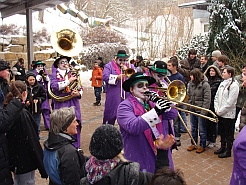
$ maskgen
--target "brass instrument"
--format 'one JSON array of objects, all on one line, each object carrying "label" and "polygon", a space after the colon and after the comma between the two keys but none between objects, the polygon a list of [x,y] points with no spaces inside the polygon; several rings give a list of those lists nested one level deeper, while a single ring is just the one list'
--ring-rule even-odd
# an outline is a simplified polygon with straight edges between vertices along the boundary
[{"label": "brass instrument", "polygon": [[[182,81],[178,80],[174,80],[169,84],[168,88],[157,87],[164,92],[166,92],[167,96],[168,97],[158,97],[162,99],[168,100],[174,103],[184,105],[188,107],[191,107],[196,109],[205,111],[209,113],[214,117],[212,118],[207,116],[194,112],[187,110],[174,106],[171,107],[174,108],[175,108],[181,111],[187,112],[188,113],[193,114],[217,123],[218,121],[218,119],[216,115],[211,110],[193,105],[183,102],[186,96],[186,90],[185,86]],[[150,89],[153,87],[149,87]]]},{"label": "brass instrument", "polygon": [[[73,31],[69,29],[65,28],[60,30],[59,30],[51,35],[51,43],[54,49],[60,54],[64,56],[73,57],[79,54],[82,48],[82,39],[79,34],[74,31]],[[69,66],[72,75],[77,77],[77,79],[69,84],[65,89],[63,92],[66,93],[70,92],[73,90],[79,90],[82,88],[81,71],[80,65],[79,65],[72,67],[72,65]],[[72,99],[73,97],[72,95],[60,96],[55,95],[52,91],[50,87],[50,80],[48,83],[48,92],[52,98],[58,102],[63,102]]]}]

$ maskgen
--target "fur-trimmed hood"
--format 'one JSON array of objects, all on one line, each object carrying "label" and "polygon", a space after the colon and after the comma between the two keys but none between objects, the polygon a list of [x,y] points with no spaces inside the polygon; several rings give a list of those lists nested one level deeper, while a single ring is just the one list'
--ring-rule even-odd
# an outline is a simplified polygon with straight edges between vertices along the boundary
[{"label": "fur-trimmed hood", "polygon": [[210,77],[210,73],[209,72],[210,68],[214,68],[216,72],[217,75],[215,76],[219,76],[221,79],[222,77],[220,70],[214,65],[210,65],[206,70],[204,73],[204,74],[208,79]]}]

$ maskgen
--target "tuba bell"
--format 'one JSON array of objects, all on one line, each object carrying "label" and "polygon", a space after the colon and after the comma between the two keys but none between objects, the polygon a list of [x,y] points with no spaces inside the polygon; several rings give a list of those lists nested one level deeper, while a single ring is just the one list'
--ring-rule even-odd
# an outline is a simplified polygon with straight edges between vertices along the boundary
[{"label": "tuba bell", "polygon": [[72,30],[65,28],[63,29],[62,29],[52,33],[51,36],[51,43],[55,51],[64,56],[73,57],[79,54],[83,46],[82,39],[78,33]]}]

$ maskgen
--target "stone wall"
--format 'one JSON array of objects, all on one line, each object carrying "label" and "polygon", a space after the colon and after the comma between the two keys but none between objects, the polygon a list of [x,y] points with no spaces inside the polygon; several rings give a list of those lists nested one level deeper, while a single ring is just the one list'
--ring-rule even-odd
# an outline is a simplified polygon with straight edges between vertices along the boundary
[{"label": "stone wall", "polygon": [[[25,66],[26,70],[28,68],[27,55],[27,38],[24,36],[12,36],[8,38],[5,38],[4,42],[0,42],[0,51],[4,51],[0,53],[0,59],[2,59],[9,62],[12,66],[17,62],[19,58],[23,58],[25,62]],[[53,50],[51,45],[47,44],[42,44],[44,45],[35,45],[33,46],[34,56],[34,60],[40,60],[46,63],[48,69],[51,68],[52,62],[53,64],[55,54],[55,50]]]}]

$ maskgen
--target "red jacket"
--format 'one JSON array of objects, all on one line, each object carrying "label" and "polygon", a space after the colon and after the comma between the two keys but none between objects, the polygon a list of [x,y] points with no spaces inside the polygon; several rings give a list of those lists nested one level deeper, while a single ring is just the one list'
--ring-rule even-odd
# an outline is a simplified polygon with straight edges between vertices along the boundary
[{"label": "red jacket", "polygon": [[92,86],[95,87],[102,87],[102,70],[99,66],[98,68],[93,68],[92,75],[91,79],[90,79],[92,82]]}]

